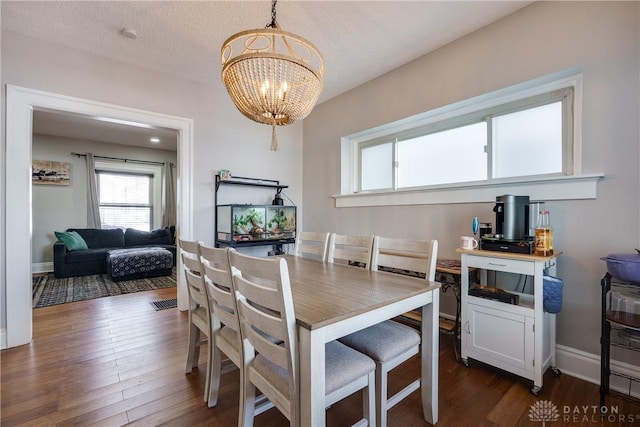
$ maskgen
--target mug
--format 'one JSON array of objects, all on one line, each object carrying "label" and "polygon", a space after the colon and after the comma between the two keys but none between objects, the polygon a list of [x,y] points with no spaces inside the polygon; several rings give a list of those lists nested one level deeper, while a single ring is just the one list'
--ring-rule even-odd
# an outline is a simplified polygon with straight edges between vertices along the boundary
[{"label": "mug", "polygon": [[478,246],[478,241],[472,237],[470,236],[462,236],[460,239],[460,248],[465,249],[476,249]]}]

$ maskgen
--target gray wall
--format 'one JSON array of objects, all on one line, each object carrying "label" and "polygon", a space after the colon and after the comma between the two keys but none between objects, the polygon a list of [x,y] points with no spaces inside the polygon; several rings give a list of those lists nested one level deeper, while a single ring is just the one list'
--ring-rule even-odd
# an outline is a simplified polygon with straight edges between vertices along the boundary
[{"label": "gray wall", "polygon": [[[229,169],[235,175],[279,180],[290,187],[285,192],[296,202],[302,201],[302,122],[278,128],[280,151],[270,152],[271,127],[252,122],[240,114],[230,100],[212,64],[211,85],[204,85],[176,76],[159,73],[153,70],[108,60],[97,55],[63,47],[2,30],[1,37],[1,79],[3,101],[7,84],[159,113],[193,119],[193,137],[192,192],[193,237],[212,245],[214,230],[214,173],[221,169]],[[274,192],[260,189],[241,188],[225,192],[227,202],[266,203],[272,200]],[[6,254],[0,252],[0,302],[0,329],[6,328],[6,286],[30,287],[30,283],[6,283],[5,270]],[[0,170],[4,170],[6,147],[6,134],[1,131],[0,158]],[[0,206],[12,206],[12,200],[5,200],[7,182],[2,176]],[[3,211],[0,215],[2,222],[1,240],[5,235],[6,219]],[[6,119],[5,105],[2,101],[0,108],[3,126]]]},{"label": "gray wall", "polygon": [[[97,156],[105,156],[148,161],[177,163],[176,151],[158,150],[98,142],[34,134],[32,144],[32,158],[39,160],[50,160],[70,163],[70,186],[42,185],[32,185],[32,263],[53,262],[53,244],[57,240],[53,231],[63,231],[70,227],[83,228],[87,226],[86,166],[85,157],[72,156],[70,152],[83,153],[90,152]],[[156,224],[156,228],[161,225]]]},{"label": "gray wall", "polygon": [[[583,66],[584,86],[582,133],[583,173],[603,173],[607,176],[599,182],[597,200],[548,201],[555,233],[556,248],[564,252],[558,261],[558,275],[565,279],[564,308],[557,318],[558,344],[599,355],[599,284],[607,266],[599,258],[613,252],[632,252],[639,244],[639,101],[640,27],[638,2],[539,2],[317,107],[304,122],[304,228],[356,234],[374,234],[407,238],[435,238],[439,240],[439,257],[459,258],[455,251],[460,236],[470,233],[472,216],[493,222],[492,203],[360,208],[335,208],[332,195],[340,193],[340,137],[576,66]],[[445,294],[442,307],[451,307]]]}]

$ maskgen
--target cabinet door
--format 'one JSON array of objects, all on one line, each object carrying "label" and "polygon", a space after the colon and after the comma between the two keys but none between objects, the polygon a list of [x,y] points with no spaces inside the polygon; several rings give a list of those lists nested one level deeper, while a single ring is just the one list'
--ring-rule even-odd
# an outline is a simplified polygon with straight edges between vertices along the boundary
[{"label": "cabinet door", "polygon": [[534,321],[532,317],[526,316],[508,311],[508,304],[504,311],[474,304],[467,304],[467,324],[463,325],[467,352],[468,356],[472,358],[520,375],[533,370],[533,362],[534,336],[533,329]]}]

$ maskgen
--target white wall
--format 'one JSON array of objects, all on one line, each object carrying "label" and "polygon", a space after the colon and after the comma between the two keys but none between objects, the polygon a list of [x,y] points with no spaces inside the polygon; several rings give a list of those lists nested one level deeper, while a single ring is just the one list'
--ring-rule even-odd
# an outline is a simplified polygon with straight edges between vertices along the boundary
[{"label": "white wall", "polygon": [[[302,154],[302,124],[298,123],[278,129],[280,151],[270,152],[271,127],[251,122],[239,113],[228,98],[217,73],[212,73],[211,85],[207,86],[177,77],[105,59],[92,54],[62,47],[9,32],[3,31],[1,35],[1,73],[3,98],[6,93],[6,84],[41,90],[54,93],[193,119],[194,123],[193,172],[193,237],[209,244],[213,244],[214,208],[214,172],[220,169],[230,169],[235,175],[275,179],[289,185],[288,194],[295,200],[301,200]],[[6,286],[30,287],[30,283],[7,283],[4,275],[6,256],[1,259],[2,282],[0,288],[1,311],[0,329],[6,326]],[[247,196],[272,198],[273,194],[266,196],[259,190],[248,190]],[[1,206],[10,206],[13,201],[4,199],[7,182],[3,182]],[[0,151],[6,152],[6,139],[3,131]],[[6,118],[4,101],[1,106],[3,124]],[[3,232],[6,224],[3,216]]]},{"label": "white wall", "polygon": [[[69,228],[84,228],[87,224],[86,162],[84,157],[71,156],[71,152],[82,153],[90,152],[97,156],[103,156],[159,162],[170,162],[177,165],[177,156],[175,151],[159,150],[75,139],[34,134],[32,144],[32,158],[39,160],[50,160],[70,163],[70,182],[69,186],[43,185],[32,185],[32,260],[34,264],[53,263],[53,244],[57,240],[53,231],[63,231]],[[155,229],[161,226],[157,223]]]},{"label": "white wall", "polygon": [[365,208],[336,208],[331,196],[340,192],[340,137],[522,82],[577,66],[582,66],[584,79],[583,122],[583,173],[605,173],[606,177],[600,181],[597,200],[556,201],[547,203],[555,230],[556,248],[564,252],[558,261],[558,274],[565,279],[564,306],[557,318],[558,344],[599,355],[600,315],[600,280],[606,272],[606,264],[598,258],[612,252],[632,252],[639,244],[639,178],[640,26],[638,2],[538,2],[476,32],[316,107],[304,123],[304,228],[356,234],[375,234],[408,238],[435,238],[439,240],[439,257],[459,258],[455,251],[459,236],[470,233],[472,216],[494,223],[493,203]]}]

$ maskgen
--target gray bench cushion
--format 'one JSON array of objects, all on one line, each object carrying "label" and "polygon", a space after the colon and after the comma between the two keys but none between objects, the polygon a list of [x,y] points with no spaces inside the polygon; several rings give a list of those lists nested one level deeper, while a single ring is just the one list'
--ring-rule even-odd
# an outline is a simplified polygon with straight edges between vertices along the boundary
[{"label": "gray bench cushion", "polygon": [[391,320],[388,320],[372,326],[339,339],[339,341],[367,355],[378,362],[385,362],[408,350],[412,347],[419,344],[421,339],[419,334],[415,329]]}]

